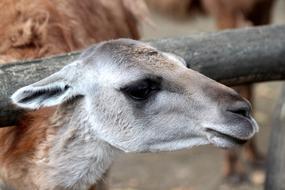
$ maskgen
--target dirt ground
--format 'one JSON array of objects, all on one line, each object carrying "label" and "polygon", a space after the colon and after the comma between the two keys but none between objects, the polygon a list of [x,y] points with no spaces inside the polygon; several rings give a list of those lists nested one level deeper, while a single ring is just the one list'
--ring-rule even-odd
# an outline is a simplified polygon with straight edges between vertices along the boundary
[{"label": "dirt ground", "polygon": [[[236,186],[225,185],[222,176],[223,150],[210,146],[204,146],[187,150],[168,153],[146,154],[133,154],[123,155],[116,160],[111,170],[110,179],[110,189],[113,190],[230,190],[262,190],[262,184],[258,185],[249,184],[243,184]],[[142,27],[144,39],[148,39],[173,36],[187,36],[201,32],[214,31],[214,23],[210,18],[204,17],[199,17],[181,22],[160,17],[152,12],[152,18],[157,26],[155,29],[148,26]],[[261,128],[257,136],[258,146],[265,154],[268,146],[268,139],[270,132],[271,114],[275,104],[276,99],[280,91],[281,82],[273,82],[269,83],[257,84],[255,88],[254,114]],[[285,24],[285,0],[279,0],[275,6],[273,24]]]}]

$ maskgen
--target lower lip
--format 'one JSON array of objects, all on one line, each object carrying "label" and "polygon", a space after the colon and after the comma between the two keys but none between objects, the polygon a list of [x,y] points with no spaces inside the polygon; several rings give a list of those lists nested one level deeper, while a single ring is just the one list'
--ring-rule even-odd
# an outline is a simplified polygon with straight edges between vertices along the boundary
[{"label": "lower lip", "polygon": [[234,144],[241,145],[245,144],[247,141],[248,140],[243,140],[235,138],[231,136],[221,133],[211,129],[207,129],[207,131],[219,138],[221,138],[225,140],[229,141]]}]

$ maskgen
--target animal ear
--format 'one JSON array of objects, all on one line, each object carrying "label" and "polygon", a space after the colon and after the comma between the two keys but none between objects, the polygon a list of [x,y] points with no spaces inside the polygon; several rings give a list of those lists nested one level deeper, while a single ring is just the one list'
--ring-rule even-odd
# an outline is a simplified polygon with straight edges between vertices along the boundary
[{"label": "animal ear", "polygon": [[[11,97],[13,103],[20,107],[30,109],[38,109],[42,107],[46,107],[55,106],[61,104],[78,96],[83,95],[76,91],[76,88],[74,82],[68,82],[73,80],[67,79],[68,74],[66,73],[65,68],[57,73],[54,74],[40,81],[25,87],[21,88],[14,93]],[[68,73],[72,76],[73,73]]]},{"label": "animal ear", "polygon": [[165,55],[170,59],[179,61],[180,63],[187,67],[187,64],[185,60],[181,57],[175,54],[167,52],[164,52],[164,56]]}]

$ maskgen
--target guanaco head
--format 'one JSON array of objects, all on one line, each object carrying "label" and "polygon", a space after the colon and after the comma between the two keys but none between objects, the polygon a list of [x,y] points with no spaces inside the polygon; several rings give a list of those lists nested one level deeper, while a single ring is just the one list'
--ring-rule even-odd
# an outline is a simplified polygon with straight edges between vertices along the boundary
[{"label": "guanaco head", "polygon": [[[219,147],[231,147],[245,142],[257,132],[258,126],[250,114],[250,104],[231,89],[204,76],[186,67],[183,59],[175,55],[160,51],[144,43],[126,39],[120,39],[104,42],[88,49],[74,62],[66,66],[58,72],[40,81],[20,89],[12,95],[12,101],[17,105],[24,108],[37,109],[44,107],[60,105],[58,109],[65,109],[67,105],[77,101],[81,102],[74,109],[79,109],[83,113],[82,123],[87,123],[94,136],[125,152],[165,151],[174,150],[205,144],[213,144]],[[79,117],[74,113],[72,117]]]}]

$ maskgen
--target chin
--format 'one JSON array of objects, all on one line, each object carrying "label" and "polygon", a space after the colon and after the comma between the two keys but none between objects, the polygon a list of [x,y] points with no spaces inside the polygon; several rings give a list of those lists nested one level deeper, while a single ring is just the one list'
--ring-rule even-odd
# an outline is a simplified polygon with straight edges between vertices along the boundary
[{"label": "chin", "polygon": [[164,142],[160,144],[156,144],[152,145],[149,147],[147,152],[164,152],[181,150],[185,149],[189,149],[193,147],[203,145],[210,144],[208,140],[206,138],[198,137],[188,137],[190,138],[186,138],[174,141],[168,142]]}]

